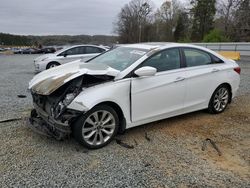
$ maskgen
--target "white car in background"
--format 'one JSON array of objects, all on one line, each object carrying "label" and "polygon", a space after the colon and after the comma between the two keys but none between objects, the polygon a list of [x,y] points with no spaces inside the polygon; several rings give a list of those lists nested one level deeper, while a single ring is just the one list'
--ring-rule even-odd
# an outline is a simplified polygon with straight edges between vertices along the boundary
[{"label": "white car in background", "polygon": [[52,54],[48,54],[44,55],[38,57],[34,60],[35,72],[40,72],[53,67],[73,61],[79,59],[83,59],[81,60],[86,61],[108,50],[107,48],[101,46],[89,45],[75,45],[77,46],[72,46],[58,51]]},{"label": "white car in background", "polygon": [[119,131],[147,123],[207,108],[210,113],[222,113],[235,95],[239,87],[241,70],[239,66],[235,61],[227,59],[213,51],[205,48],[192,45],[172,43],[146,43],[140,44],[123,45],[94,58],[87,62],[76,61],[50,70],[45,71],[37,75],[30,81],[29,86],[33,99],[34,108],[31,113],[30,121],[33,128],[39,132],[60,139],[68,137],[71,133],[78,142],[89,148],[99,148],[109,143]]}]

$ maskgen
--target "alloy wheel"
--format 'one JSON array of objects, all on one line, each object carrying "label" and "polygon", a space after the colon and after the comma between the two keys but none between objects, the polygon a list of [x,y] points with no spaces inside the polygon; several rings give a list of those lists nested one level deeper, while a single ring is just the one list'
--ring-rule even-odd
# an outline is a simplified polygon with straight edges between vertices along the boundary
[{"label": "alloy wheel", "polygon": [[226,107],[229,99],[229,94],[228,89],[227,89],[223,87],[219,89],[216,93],[214,97],[213,105],[215,110],[219,112],[223,111]]},{"label": "alloy wheel", "polygon": [[114,133],[116,126],[115,117],[109,112],[105,110],[100,110],[94,112],[87,117],[82,128],[82,136],[85,141],[89,144],[93,146],[101,145],[102,144],[106,142],[111,138]]}]

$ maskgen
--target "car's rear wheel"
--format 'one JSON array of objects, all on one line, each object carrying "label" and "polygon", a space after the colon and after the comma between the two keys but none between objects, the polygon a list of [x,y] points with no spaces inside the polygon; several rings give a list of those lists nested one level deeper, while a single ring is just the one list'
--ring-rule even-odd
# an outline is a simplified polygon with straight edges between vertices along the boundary
[{"label": "car's rear wheel", "polygon": [[51,62],[47,65],[46,69],[48,69],[61,65],[57,62]]},{"label": "car's rear wheel", "polygon": [[102,147],[106,145],[111,142],[114,137],[117,133],[118,130],[119,120],[118,116],[114,109],[106,105],[101,105],[95,107],[79,118],[74,124],[72,128],[73,130],[73,135],[76,140],[81,144],[90,149],[97,149]]},{"label": "car's rear wheel", "polygon": [[226,85],[221,85],[215,90],[210,100],[208,109],[210,113],[214,113],[215,114],[223,112],[226,108],[230,100],[230,98],[231,96],[229,87]]}]

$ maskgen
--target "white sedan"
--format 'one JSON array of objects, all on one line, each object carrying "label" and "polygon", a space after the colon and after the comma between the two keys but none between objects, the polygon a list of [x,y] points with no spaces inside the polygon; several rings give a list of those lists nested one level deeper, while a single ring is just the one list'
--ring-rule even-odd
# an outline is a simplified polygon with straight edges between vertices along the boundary
[{"label": "white sedan", "polygon": [[75,45],[77,46],[73,46],[54,52],[56,53],[50,54],[46,54],[38,57],[34,60],[35,72],[40,72],[53,67],[73,61],[79,59],[86,61],[108,50],[107,48],[99,46],[91,45]]},{"label": "white sedan", "polygon": [[117,133],[136,126],[202,109],[207,109],[211,113],[222,113],[235,95],[240,83],[240,68],[235,61],[227,59],[211,50],[205,48],[192,45],[172,43],[146,43],[144,44],[134,44],[121,46],[107,52],[85,63],[80,61],[76,61],[50,70],[45,71],[37,75],[30,81],[29,85],[33,98],[34,108],[31,113],[30,124],[33,129],[41,133],[60,139],[68,137],[71,133],[78,142],[89,148],[99,148],[104,146],[110,142]]}]

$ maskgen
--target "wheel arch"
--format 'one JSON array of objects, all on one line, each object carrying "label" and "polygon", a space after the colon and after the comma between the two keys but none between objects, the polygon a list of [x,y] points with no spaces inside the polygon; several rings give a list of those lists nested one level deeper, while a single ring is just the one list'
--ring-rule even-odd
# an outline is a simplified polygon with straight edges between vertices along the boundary
[{"label": "wheel arch", "polygon": [[222,86],[226,86],[229,90],[231,92],[229,93],[230,95],[229,99],[229,103],[231,103],[232,99],[232,86],[227,82],[225,82],[217,86],[213,93],[220,87]]},{"label": "wheel arch", "polygon": [[109,106],[115,110],[118,116],[120,124],[119,125],[118,132],[120,133],[124,133],[124,132],[126,128],[126,120],[123,112],[121,108],[117,103],[110,101],[104,101],[106,102],[102,102],[95,105],[94,107],[97,106],[101,105],[105,105]]},{"label": "wheel arch", "polygon": [[51,61],[46,65],[46,69],[48,69],[48,67],[53,63],[57,63],[55,64],[62,65],[57,61]]}]

